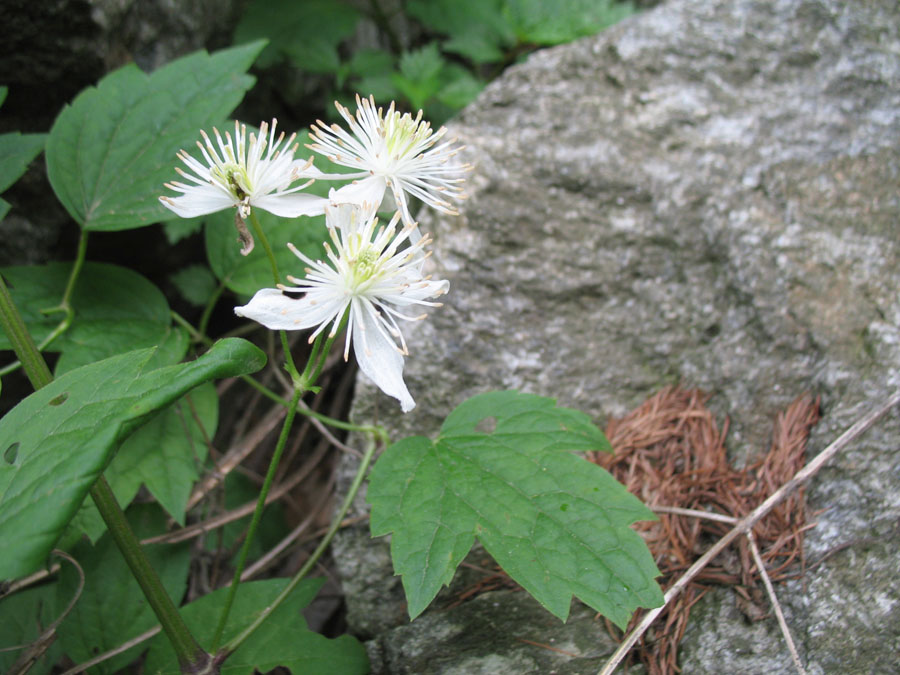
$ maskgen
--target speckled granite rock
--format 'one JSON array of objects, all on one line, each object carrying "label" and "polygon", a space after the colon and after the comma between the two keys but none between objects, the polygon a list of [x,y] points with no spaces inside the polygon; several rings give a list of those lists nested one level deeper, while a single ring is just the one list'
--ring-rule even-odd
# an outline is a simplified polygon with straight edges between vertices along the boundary
[{"label": "speckled granite rock", "polygon": [[[712,392],[711,408],[732,420],[728,446],[736,462],[767,448],[772,416],[805,390],[822,396],[824,416],[811,438],[811,452],[818,451],[900,385],[900,12],[894,0],[848,3],[837,0],[673,0],[593,38],[537,53],[492,84],[452,127],[467,146],[464,159],[475,164],[461,218],[422,216],[423,227],[435,234],[435,271],[452,283],[444,307],[410,329],[406,378],[419,407],[407,415],[362,380],[353,411],[356,421],[381,420],[397,438],[408,433],[433,434],[448,411],[471,394],[497,388],[515,388],[558,398],[561,404],[585,410],[601,423],[634,407],[666,384],[680,382]],[[817,476],[808,495],[819,526],[809,533],[807,555],[812,560],[845,545],[799,583],[778,587],[810,673],[889,672],[900,648],[900,586],[895,573],[900,541],[893,526],[900,517],[900,415],[893,413]],[[421,634],[441,635],[436,625],[459,626],[464,607],[437,609],[408,625],[398,578],[393,579],[385,540],[370,543],[363,529],[342,535],[338,550],[353,629],[375,638],[379,654],[404,655]],[[687,673],[789,673],[793,669],[773,619],[749,626],[735,610],[730,592],[722,591],[701,603],[683,644],[682,663]],[[476,658],[472,651],[457,654],[454,640],[433,637],[416,657],[430,673],[450,673]],[[517,663],[491,672],[549,672],[517,660],[530,646],[488,641],[479,657]],[[470,620],[473,632],[508,611],[501,595]],[[406,672],[399,656],[384,660],[381,672]],[[524,618],[519,627],[532,638],[534,625]]]}]

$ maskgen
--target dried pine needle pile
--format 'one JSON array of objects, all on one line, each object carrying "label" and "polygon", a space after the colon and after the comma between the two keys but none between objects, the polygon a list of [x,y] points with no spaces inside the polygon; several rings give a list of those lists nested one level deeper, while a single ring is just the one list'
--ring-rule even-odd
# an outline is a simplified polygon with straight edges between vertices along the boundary
[{"label": "dried pine needle pile", "polygon": [[[591,459],[609,471],[651,508],[658,506],[698,510],[739,518],[748,514],[803,467],[808,432],[819,419],[819,402],[804,394],[776,417],[771,448],[763,458],[739,471],[728,464],[724,444],[728,423],[720,430],[711,412],[704,405],[708,397],[698,390],[667,388],[621,419],[610,420],[606,432],[615,453],[596,453]],[[768,605],[744,537],[730,549],[716,558],[658,618],[654,629],[643,638],[636,654],[651,675],[677,674],[677,646],[684,633],[692,606],[712,583],[734,586],[741,610],[753,621],[768,615]],[[704,518],[661,513],[657,522],[637,523],[662,574],[660,584],[665,589],[717,539],[724,535],[733,525]],[[803,567],[803,532],[807,529],[804,492],[802,487],[754,526],[754,533],[772,581],[785,578],[794,562]],[[641,620],[637,614],[628,629]]]}]

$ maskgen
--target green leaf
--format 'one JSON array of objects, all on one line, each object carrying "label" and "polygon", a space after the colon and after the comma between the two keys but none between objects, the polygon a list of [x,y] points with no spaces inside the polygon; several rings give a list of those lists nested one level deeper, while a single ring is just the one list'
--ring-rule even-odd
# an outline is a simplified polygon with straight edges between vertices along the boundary
[{"label": "green leaf", "polygon": [[223,120],[237,105],[255,80],[245,73],[264,45],[257,42],[208,55],[203,51],[193,53],[146,75],[133,65],[128,65],[104,77],[96,86],[85,90],[57,116],[46,147],[48,173],[53,189],[70,214],[83,229],[108,231],[135,228],[166,219],[172,214],[157,201],[165,182],[175,178],[176,152],[181,148],[191,147],[199,137],[199,131]]},{"label": "green leaf", "polygon": [[477,63],[483,63],[501,61],[504,56],[504,51],[515,44],[515,35],[503,12],[503,0],[408,0],[407,5],[407,12],[435,32],[451,38],[441,45],[445,51],[459,53]]},{"label": "green leaf", "polygon": [[595,34],[635,12],[630,2],[621,2],[610,0],[506,0],[506,14],[520,42],[548,45],[565,43],[587,35]]},{"label": "green leaf", "polygon": [[[104,358],[136,349],[158,345],[171,339],[168,348],[176,351],[187,346],[182,329],[172,331],[169,304],[160,290],[144,277],[128,269],[108,264],[85,263],[71,299],[75,317],[69,329],[48,346],[47,350],[63,352],[54,371],[59,374]],[[71,263],[52,263],[41,266],[25,266],[5,268],[2,273],[12,287],[11,293],[35,341],[41,342],[62,320],[64,314],[45,311],[60,304],[71,270]],[[0,335],[0,349],[10,349],[9,343],[5,335]]]},{"label": "green leaf", "polygon": [[234,42],[240,43],[265,37],[270,43],[260,57],[258,66],[263,67],[271,65],[279,59],[279,53],[287,55],[301,69],[314,72],[334,72],[337,68],[337,48],[341,41],[352,35],[360,16],[359,12],[350,5],[332,0],[306,0],[299,2],[292,0],[252,0],[247,6],[235,31]]},{"label": "green leaf", "polygon": [[194,264],[186,267],[173,274],[170,279],[181,295],[193,305],[200,307],[204,307],[214,293],[218,284],[215,277],[206,265]]},{"label": "green leaf", "polygon": [[[309,630],[300,611],[311,602],[324,582],[323,578],[302,581],[259,629],[253,633],[221,667],[222,675],[252,675],[253,671],[268,672],[279,666],[286,667],[296,674],[311,675],[363,675],[369,671],[368,660],[363,646],[352,636],[346,635],[330,640]],[[271,580],[243,583],[239,590],[225,630],[226,640],[234,636],[247,625],[256,614],[270,604],[287,584],[287,579]],[[181,613],[192,632],[203,645],[212,639],[227,589],[220,589],[182,608]],[[153,639],[144,670],[148,675],[167,673],[178,674],[180,670],[174,654],[162,635]]]},{"label": "green leaf", "polygon": [[[205,459],[208,448],[208,440],[215,432],[218,421],[218,399],[212,384],[206,383],[201,385],[152,418],[123,442],[104,474],[120,506],[124,509],[132,502],[142,484],[146,486],[159,502],[179,524],[184,524],[185,507],[194,479],[198,477],[197,465]],[[92,500],[85,500],[70,522],[58,546],[67,550],[85,536],[93,543],[106,531],[106,525]],[[145,367],[151,369],[176,363],[184,355],[183,351],[174,358],[175,352],[161,356],[165,350],[165,343],[154,354]],[[185,334],[185,351],[187,346],[187,339]]]},{"label": "green leaf", "polygon": [[[0,600],[0,672],[9,673],[14,664],[26,649],[3,651],[3,648],[31,644],[54,620],[56,589],[57,584],[52,583],[21,591]],[[46,652],[28,672],[32,675],[47,675],[63,654],[63,650],[58,641],[54,641]],[[63,608],[71,601],[71,596],[64,599]]]},{"label": "green leaf", "polygon": [[175,245],[180,241],[198,232],[202,229],[204,218],[201,216],[191,218],[177,218],[163,222],[162,225],[166,239],[170,245]]},{"label": "green leaf", "polygon": [[573,594],[624,629],[635,607],[654,607],[662,604],[662,595],[654,579],[659,573],[642,538],[628,527],[637,520],[654,520],[656,516],[602,468],[571,453],[593,450],[610,451],[608,441],[583,412],[557,407],[552,399],[510,391],[485,393],[467,400],[447,417],[435,442],[417,435],[393,444],[379,459],[371,475],[367,499],[372,504],[371,527],[373,537],[393,532],[391,549],[395,570],[402,578],[412,619],[424,610],[443,585],[447,584],[477,537],[504,570],[551,612],[565,621]]},{"label": "green leaf", "polygon": [[[261,242],[257,241],[252,252],[246,256],[241,255],[234,223],[234,213],[230,210],[211,215],[206,224],[205,231],[207,258],[214,274],[231,290],[244,295],[251,295],[262,288],[275,286],[269,261]],[[272,248],[284,282],[285,274],[303,277],[304,263],[286,247],[287,241],[292,243],[313,260],[324,257],[323,243],[328,237],[323,217],[311,218],[303,216],[295,219],[279,218],[259,209],[254,210]]]},{"label": "green leaf", "polygon": [[[122,644],[156,625],[157,619],[114,542],[107,533],[95,546],[83,541],[71,552],[85,572],[85,585],[81,596],[70,615],[62,622],[57,631],[60,641],[69,657],[78,664]],[[149,562],[158,575],[167,593],[177,601],[185,594],[191,555],[189,542],[176,545],[153,545],[143,547]],[[128,520],[140,539],[165,532],[166,518],[159,508],[150,503],[131,507],[127,512]],[[136,659],[147,646],[143,643],[93,667],[90,672],[100,675],[117,672]],[[63,606],[78,586],[78,577],[71,565],[64,564],[57,587],[57,606]]]},{"label": "green leaf", "polygon": [[444,76],[446,83],[436,95],[438,101],[456,110],[463,108],[475,99],[484,88],[485,84],[474,76],[466,69],[454,64],[445,69]]},{"label": "green leaf", "polygon": [[25,172],[30,162],[43,150],[47,134],[22,134],[18,132],[14,132],[0,135],[0,192],[4,191],[14,183]]},{"label": "green leaf", "polygon": [[69,372],[22,401],[0,421],[0,541],[4,541],[4,554],[0,558],[0,578],[10,578],[30,573],[42,565],[48,553],[101,471],[105,468],[119,444],[155,413],[203,382],[257,371],[266,362],[263,353],[250,343],[239,339],[220,340],[204,355],[192,362],[151,370],[145,367],[154,350],[148,349],[117,356]]}]

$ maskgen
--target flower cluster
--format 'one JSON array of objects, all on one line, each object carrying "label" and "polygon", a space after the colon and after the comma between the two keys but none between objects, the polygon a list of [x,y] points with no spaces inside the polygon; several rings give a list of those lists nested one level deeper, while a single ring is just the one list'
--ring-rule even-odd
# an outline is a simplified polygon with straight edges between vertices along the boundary
[{"label": "flower cluster", "polygon": [[[441,306],[433,300],[448,291],[448,281],[430,279],[423,271],[430,237],[421,235],[410,211],[410,196],[444,213],[457,213],[449,199],[462,200],[463,175],[470,167],[451,160],[461,148],[452,140],[444,140],[446,128],[434,132],[419,112],[416,117],[398,112],[392,103],[385,113],[373,100],[357,98],[357,114],[335,104],[350,130],[320,122],[312,128],[310,149],[334,163],[358,170],[347,174],[325,174],[316,169],[310,160],[295,159],[295,137],[275,136],[276,122],[261,125],[258,137],[236,122],[234,138],[226,132],[225,139],[214,129],[217,148],[204,132],[198,145],[205,164],[182,151],[177,155],[192,173],[175,170],[192,184],[169,182],[167,188],[182,194],[178,197],[159,197],[164,206],[184,217],[203,215],[233,207],[246,254],[253,245],[244,222],[256,207],[283,217],[325,215],[331,242],[325,244],[327,260],[312,260],[289,244],[292,251],[305,265],[305,278],[286,277],[294,285],[260,289],[247,304],[234,311],[273,330],[311,330],[310,343],[325,332],[332,339],[345,325],[344,360],[352,347],[361,370],[385,393],[399,400],[404,413],[416,406],[402,376],[407,347],[399,322],[425,318],[416,308]],[[323,197],[299,193],[315,179],[353,181]],[[380,225],[376,212],[393,207],[394,215],[386,225]]]}]

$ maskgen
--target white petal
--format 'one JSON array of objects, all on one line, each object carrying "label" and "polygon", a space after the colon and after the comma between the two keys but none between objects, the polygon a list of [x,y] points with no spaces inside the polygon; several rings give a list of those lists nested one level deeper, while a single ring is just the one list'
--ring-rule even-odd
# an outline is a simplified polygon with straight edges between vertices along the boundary
[{"label": "white petal", "polygon": [[302,215],[312,216],[324,214],[324,207],[328,204],[328,199],[314,195],[293,193],[289,194],[283,194],[274,193],[252,199],[252,206],[260,208],[277,216],[290,218]]},{"label": "white petal", "polygon": [[393,343],[384,336],[377,326],[377,317],[369,311],[363,310],[359,312],[361,321],[353,338],[354,352],[361,371],[367,376],[386,394],[400,400],[402,412],[408,412],[414,408],[415,404],[403,380],[402,375],[404,359]]},{"label": "white petal", "polygon": [[296,169],[298,177],[304,179],[329,180],[347,180],[369,177],[369,172],[356,172],[344,174],[342,173],[324,173],[313,164],[307,166],[308,162],[307,160],[298,159],[293,161],[292,168]]},{"label": "white petal", "polygon": [[333,303],[313,305],[308,297],[294,298],[285,295],[280,289],[265,288],[257,292],[247,305],[234,308],[235,314],[258,322],[272,330],[299,330],[311,328],[319,325],[333,316],[335,307]]},{"label": "white petal", "polygon": [[210,214],[234,206],[234,201],[220,190],[211,186],[197,186],[185,190],[183,195],[175,198],[165,197],[160,198],[161,203],[181,217],[188,218]]},{"label": "white petal", "polygon": [[372,176],[362,180],[346,185],[336,190],[332,190],[330,196],[331,200],[336,203],[346,203],[365,204],[377,210],[381,203],[386,190],[386,183],[383,177]]}]

